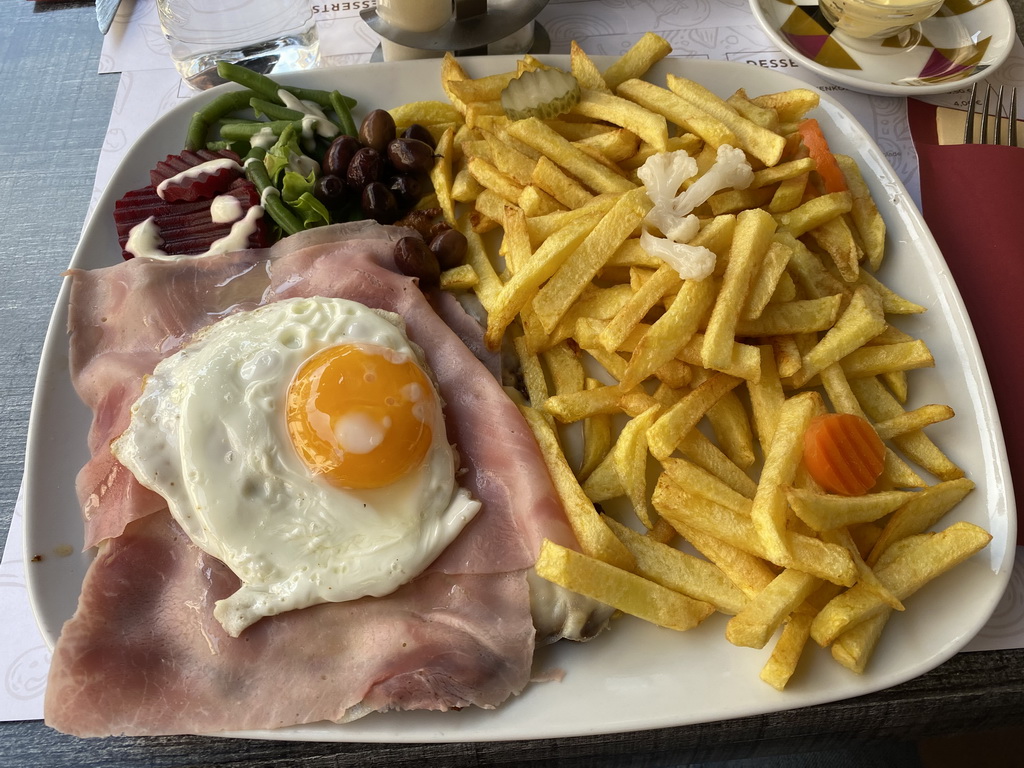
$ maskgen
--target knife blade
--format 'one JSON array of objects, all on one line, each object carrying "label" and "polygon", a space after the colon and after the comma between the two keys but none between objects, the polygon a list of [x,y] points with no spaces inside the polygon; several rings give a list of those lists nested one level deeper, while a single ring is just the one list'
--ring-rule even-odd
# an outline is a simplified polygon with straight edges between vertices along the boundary
[{"label": "knife blade", "polygon": [[96,12],[99,29],[101,33],[105,35],[109,30],[120,3],[120,0],[96,0]]}]

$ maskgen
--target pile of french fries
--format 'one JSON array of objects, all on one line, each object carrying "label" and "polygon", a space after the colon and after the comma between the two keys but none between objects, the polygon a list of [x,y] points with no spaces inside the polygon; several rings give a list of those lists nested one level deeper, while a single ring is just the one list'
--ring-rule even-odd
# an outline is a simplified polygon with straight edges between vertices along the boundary
[{"label": "pile of french fries", "polygon": [[[663,86],[641,79],[653,64],[670,53],[668,42],[650,33],[603,72],[573,43],[570,66],[583,91],[579,104],[555,120],[508,120],[501,109],[500,92],[520,71],[546,66],[527,55],[514,72],[472,78],[452,55],[442,62],[442,84],[449,101],[417,102],[391,111],[400,127],[419,121],[439,139],[433,178],[437,205],[470,242],[468,262],[441,275],[443,288],[474,293],[487,313],[486,341],[493,349],[509,343],[518,356],[527,404],[522,404],[579,541],[581,552],[545,542],[536,567],[542,577],[664,627],[687,631],[716,611],[727,614],[726,640],[739,646],[762,648],[778,636],[760,677],[781,691],[790,679],[810,637],[855,673],[863,671],[891,614],[924,584],[985,547],[991,537],[975,525],[959,522],[934,532],[942,517],[975,487],[927,435],[923,428],[954,416],[950,407],[933,404],[907,411],[908,371],[935,365],[927,346],[889,323],[891,317],[925,311],[872,276],[883,262],[886,227],[852,158],[836,156],[849,189],[826,194],[795,126],[819,101],[807,88],[751,97],[741,90],[724,100],[696,82],[670,75]],[[719,191],[697,209],[702,228],[690,244],[706,247],[716,255],[715,272],[703,280],[686,279],[640,246],[639,234],[652,204],[636,171],[654,154],[684,149],[705,172],[723,144],[743,149],[754,173],[748,189]],[[873,492],[851,498],[823,493],[802,465],[803,437],[810,419],[827,410],[864,416],[886,444],[885,472]],[[625,521],[603,512],[618,503],[633,511]]]}]

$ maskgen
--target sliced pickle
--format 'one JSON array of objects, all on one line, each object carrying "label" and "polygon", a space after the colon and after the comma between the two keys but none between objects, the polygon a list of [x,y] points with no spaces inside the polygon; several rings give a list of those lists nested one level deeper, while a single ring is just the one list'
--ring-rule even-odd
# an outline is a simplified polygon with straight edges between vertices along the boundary
[{"label": "sliced pickle", "polygon": [[527,71],[509,83],[501,94],[502,107],[510,120],[518,120],[533,116],[542,119],[551,119],[568,111],[580,101],[581,92],[579,84],[574,76],[562,70],[552,68]]}]

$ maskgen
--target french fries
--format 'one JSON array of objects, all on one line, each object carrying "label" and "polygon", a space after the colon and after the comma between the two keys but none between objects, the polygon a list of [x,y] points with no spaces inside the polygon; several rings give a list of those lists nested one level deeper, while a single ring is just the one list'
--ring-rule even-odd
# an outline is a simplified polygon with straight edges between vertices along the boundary
[{"label": "french fries", "polygon": [[[581,86],[581,101],[559,118],[510,120],[494,108],[513,72],[474,78],[449,55],[441,70],[450,103],[423,102],[397,111],[404,123],[422,118],[440,138],[433,180],[444,216],[472,239],[468,264],[441,275],[448,289],[473,292],[487,312],[485,343],[496,350],[509,340],[518,357],[524,415],[535,434],[580,545],[579,552],[545,541],[536,567],[540,576],[663,627],[685,632],[717,611],[727,615],[725,640],[742,647],[765,648],[777,637],[760,677],[781,691],[794,677],[810,639],[827,646],[838,663],[862,674],[889,619],[918,588],[987,545],[989,534],[962,522],[928,534],[975,486],[926,434],[928,427],[954,416],[948,405],[907,406],[914,370],[936,365],[928,346],[894,327],[893,319],[925,309],[888,288],[874,273],[884,261],[885,224],[853,159],[836,156],[849,189],[825,194],[796,126],[818,104],[816,92],[805,89],[751,96],[741,90],[724,99],[699,83],[671,75],[662,83],[645,81],[649,68],[671,51],[667,42],[650,33],[604,71],[577,44],[571,44],[571,71]],[[659,153],[683,151],[696,163],[697,175],[679,180],[671,194],[685,195],[709,176],[724,145],[741,149],[754,179],[741,189],[719,188],[696,203],[686,246],[711,251],[715,269],[705,278],[683,277],[640,239],[652,226],[652,193],[638,170]],[[869,419],[885,444],[885,470],[875,489],[861,497],[823,493],[802,461],[804,432],[813,417],[831,410]],[[575,446],[565,437],[575,428],[582,441]],[[520,69],[544,66],[531,57]]]},{"label": "french fries", "polygon": [[[896,558],[877,569],[876,575],[889,590],[900,600],[907,598],[929,581],[984,548],[992,536],[975,525],[959,522],[938,533],[916,535],[905,547],[901,557]],[[861,583],[831,600],[815,617],[811,626],[811,635],[820,645],[827,645],[848,629],[885,611],[885,600]]]},{"label": "french fries", "polygon": [[550,541],[544,541],[536,565],[538,575],[571,590],[585,595],[622,611],[667,628],[683,631],[693,628],[715,611],[714,606],[709,603],[692,599],[683,594],[602,561],[560,546]]}]

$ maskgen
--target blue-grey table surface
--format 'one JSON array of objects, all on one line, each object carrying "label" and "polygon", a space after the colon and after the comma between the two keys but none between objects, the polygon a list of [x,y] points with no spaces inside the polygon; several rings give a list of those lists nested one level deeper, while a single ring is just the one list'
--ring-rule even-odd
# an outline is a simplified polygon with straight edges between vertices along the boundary
[{"label": "blue-grey table surface", "polygon": [[[670,729],[573,739],[503,743],[418,745],[327,744],[234,740],[185,736],[82,740],[56,733],[37,721],[0,723],[0,766],[184,766],[189,765],[370,766],[439,765],[661,766],[854,745],[868,745],[1004,726],[1024,726],[1024,650],[961,653],[935,670],[900,686],[856,699],[768,715]],[[101,43],[92,2],[38,2],[6,0],[0,38],[0,79],[5,127],[0,133],[0,539],[5,540],[21,480],[28,416],[41,346],[59,286],[59,274],[69,261],[87,213],[98,157],[117,88],[118,76],[97,74]],[[1019,36],[1024,36],[1024,0],[1011,0]]]}]

